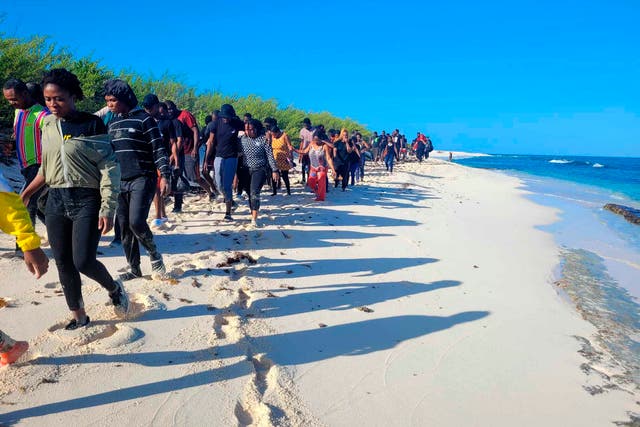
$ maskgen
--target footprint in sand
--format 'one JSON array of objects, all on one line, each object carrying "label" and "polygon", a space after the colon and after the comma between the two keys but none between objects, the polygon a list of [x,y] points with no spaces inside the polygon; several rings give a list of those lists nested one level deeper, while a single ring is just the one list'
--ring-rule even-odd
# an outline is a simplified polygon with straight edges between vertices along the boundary
[{"label": "footprint in sand", "polygon": [[70,344],[81,346],[118,335],[114,338],[110,338],[112,342],[131,342],[130,339],[140,335],[139,331],[136,333],[134,329],[121,323],[137,319],[145,313],[152,310],[165,310],[166,306],[158,301],[153,296],[142,294],[130,294],[130,309],[125,319],[121,319],[114,314],[113,307],[109,302],[105,305],[96,305],[89,307],[88,311],[92,319],[91,323],[85,328],[81,328],[74,331],[66,331],[64,328],[68,322],[68,320],[61,321],[48,328],[48,332],[64,342]]},{"label": "footprint in sand", "polygon": [[[277,425],[282,422],[286,426],[290,420],[282,420],[288,418],[286,411],[270,403],[265,403],[265,397],[269,391],[274,391],[279,388],[278,383],[278,370],[271,360],[267,358],[263,353],[254,357],[247,356],[253,367],[254,373],[251,380],[246,384],[242,399],[238,401],[234,410],[234,414],[240,426],[259,425]],[[283,390],[277,390],[278,393]]]}]

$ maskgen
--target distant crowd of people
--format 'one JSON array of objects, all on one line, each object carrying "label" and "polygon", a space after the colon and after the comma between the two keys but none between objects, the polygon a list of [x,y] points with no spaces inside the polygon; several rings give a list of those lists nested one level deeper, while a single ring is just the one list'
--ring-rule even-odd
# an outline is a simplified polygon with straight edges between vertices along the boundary
[{"label": "distant crowd of people", "polygon": [[[326,130],[322,124],[313,125],[308,117],[303,120],[299,134],[300,144],[296,148],[274,118],[255,119],[250,112],[239,118],[232,105],[225,104],[205,118],[205,126],[200,128],[194,115],[169,100],[160,101],[156,95],[148,93],[140,104],[133,90],[125,81],[114,79],[104,83],[105,107],[94,114],[77,110],[76,105],[84,96],[78,76],[59,67],[46,72],[40,84],[28,84],[18,79],[9,79],[3,86],[3,96],[15,109],[14,130],[18,162],[26,184],[19,195],[13,193],[5,179],[0,176],[0,229],[16,236],[17,245],[30,271],[39,277],[48,270],[48,261],[33,228],[37,217],[44,223],[66,301],[73,317],[64,329],[73,330],[90,324],[82,299],[81,274],[93,279],[106,290],[117,315],[124,317],[130,308],[123,282],[142,277],[140,245],[148,252],[153,279],[165,279],[169,277],[148,221],[151,205],[155,203],[155,218],[151,224],[160,225],[167,220],[165,205],[168,195],[173,197],[173,214],[181,214],[185,202],[184,195],[193,191],[206,193],[211,201],[224,203],[224,221],[233,221],[232,213],[237,205],[234,197],[247,197],[251,215],[251,226],[258,227],[262,188],[268,186],[273,196],[283,189],[290,196],[292,184],[290,173],[300,163],[301,181],[314,192],[317,201],[324,201],[331,182],[342,191],[364,180],[366,162],[383,163],[389,174],[393,172],[394,162],[406,160],[412,154],[421,162],[434,149],[429,137],[419,133],[411,143],[396,129],[391,134],[374,132],[368,140],[357,130]],[[97,258],[98,242],[114,228],[114,245],[121,245],[128,265],[126,272],[114,278]],[[27,342],[15,341],[0,330],[0,364],[13,363],[28,347]]]}]

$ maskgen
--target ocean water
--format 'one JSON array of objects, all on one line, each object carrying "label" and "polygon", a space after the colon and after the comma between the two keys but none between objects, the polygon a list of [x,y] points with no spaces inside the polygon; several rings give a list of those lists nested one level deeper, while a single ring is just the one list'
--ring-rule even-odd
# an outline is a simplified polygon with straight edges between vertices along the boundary
[{"label": "ocean water", "polygon": [[559,219],[552,224],[541,226],[543,230],[552,233],[560,249],[560,262],[557,273],[557,284],[568,296],[582,316],[596,326],[598,332],[593,338],[601,348],[606,348],[613,357],[613,363],[621,367],[627,379],[640,386],[640,226],[629,223],[624,218],[603,209],[604,204],[613,203],[640,208],[640,158],[507,155],[494,155],[457,160],[457,163],[472,167],[498,170],[521,179],[531,199],[537,203],[555,208]]},{"label": "ocean water", "polygon": [[640,204],[640,158],[602,157],[566,156],[516,155],[494,155],[483,157],[476,157],[457,161],[458,163],[475,167],[520,172],[543,177],[555,178],[598,188],[602,192],[609,194],[612,202],[628,199],[632,200],[636,205]]}]

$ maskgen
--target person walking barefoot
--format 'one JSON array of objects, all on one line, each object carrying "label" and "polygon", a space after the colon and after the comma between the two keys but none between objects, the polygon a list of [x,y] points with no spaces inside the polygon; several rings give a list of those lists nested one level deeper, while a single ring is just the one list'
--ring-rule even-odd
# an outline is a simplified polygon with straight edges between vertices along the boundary
[{"label": "person walking barefoot", "polygon": [[[40,247],[40,239],[33,227],[29,212],[18,195],[13,192],[8,182],[0,171],[0,228],[4,232],[15,236],[19,248],[23,251],[26,268],[39,279],[47,272],[49,260]],[[26,341],[16,341],[0,329],[0,367],[16,362],[30,347]]]}]

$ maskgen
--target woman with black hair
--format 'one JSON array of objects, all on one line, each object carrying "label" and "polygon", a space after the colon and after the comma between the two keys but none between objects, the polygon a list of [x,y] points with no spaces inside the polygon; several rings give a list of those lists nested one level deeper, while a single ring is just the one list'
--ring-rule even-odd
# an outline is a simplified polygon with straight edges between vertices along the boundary
[{"label": "woman with black hair", "polygon": [[250,182],[249,203],[251,211],[252,221],[252,226],[258,227],[257,218],[260,205],[260,194],[261,190],[271,169],[272,180],[277,180],[276,163],[271,147],[266,139],[264,129],[260,121],[251,118],[245,125],[245,134],[241,139],[241,145],[243,156],[243,160],[249,171],[250,177]]},{"label": "woman with black hair", "polygon": [[272,195],[277,194],[277,189],[281,187],[280,178],[284,181],[287,195],[291,194],[290,188],[289,171],[292,167],[292,154],[294,149],[286,132],[282,131],[277,125],[273,125],[270,129],[271,133],[271,144],[278,171],[278,177],[272,184]]},{"label": "woman with black hair", "polygon": [[335,166],[334,187],[338,188],[338,180],[341,179],[341,185],[342,191],[345,191],[347,187],[349,175],[349,156],[353,149],[352,145],[349,143],[348,132],[344,127],[340,132],[337,138],[333,143],[333,162]]},{"label": "woman with black hair", "polygon": [[73,312],[73,318],[64,329],[71,330],[88,325],[90,320],[85,311],[82,297],[80,273],[96,281],[108,291],[117,315],[124,316],[128,312],[129,302],[121,281],[113,279],[103,264],[96,260],[100,231],[104,236],[112,227],[119,187],[120,171],[105,125],[97,116],[76,110],[75,102],[83,99],[83,93],[77,77],[65,69],[54,69],[45,73],[42,84],[46,105],[52,114],[44,119],[42,129],[42,163],[37,176],[21,195],[23,201],[27,203],[34,193],[46,183],[50,187],[45,211],[47,232],[68,307]]}]

